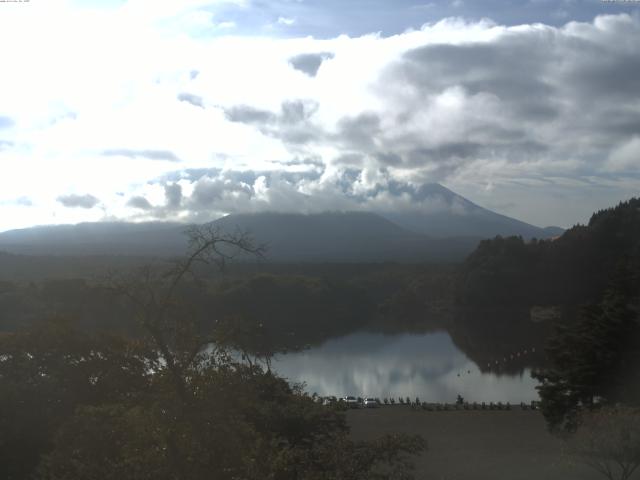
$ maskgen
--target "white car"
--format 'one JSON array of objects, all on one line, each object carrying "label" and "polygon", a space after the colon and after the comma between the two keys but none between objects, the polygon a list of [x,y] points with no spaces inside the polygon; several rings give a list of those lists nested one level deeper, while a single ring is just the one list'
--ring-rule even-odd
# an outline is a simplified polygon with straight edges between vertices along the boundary
[{"label": "white car", "polygon": [[359,408],[359,404],[355,396],[346,396],[341,400],[346,403],[349,408]]},{"label": "white car", "polygon": [[368,397],[364,399],[364,407],[367,408],[377,408],[379,405],[379,403],[377,399],[376,398]]},{"label": "white car", "polygon": [[323,401],[323,405],[328,406],[335,404],[338,401],[336,397],[334,396],[327,396],[329,397],[325,397]]}]

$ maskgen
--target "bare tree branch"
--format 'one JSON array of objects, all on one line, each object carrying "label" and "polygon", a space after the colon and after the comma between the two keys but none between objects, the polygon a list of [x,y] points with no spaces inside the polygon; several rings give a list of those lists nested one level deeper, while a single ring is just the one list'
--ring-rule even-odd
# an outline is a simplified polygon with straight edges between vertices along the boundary
[{"label": "bare tree branch", "polygon": [[576,433],[567,440],[568,454],[579,462],[589,466],[610,480],[628,480],[640,466],[640,410],[624,407],[605,408],[585,414],[582,422]]},{"label": "bare tree branch", "polygon": [[197,279],[194,269],[196,264],[212,264],[221,270],[230,261],[242,255],[264,258],[265,246],[256,246],[250,234],[239,230],[231,234],[223,232],[220,228],[210,223],[203,225],[193,225],[185,230],[188,240],[188,249],[186,257],[177,261],[170,269],[146,265],[127,278],[113,274],[108,275],[104,283],[105,287],[114,293],[127,299],[134,308],[136,319],[145,332],[150,336],[163,359],[180,396],[186,395],[185,377],[187,373],[203,350],[215,339],[210,337],[201,337],[196,334],[195,315],[185,315],[185,305],[181,305],[177,298],[178,287],[185,281],[187,276]]}]

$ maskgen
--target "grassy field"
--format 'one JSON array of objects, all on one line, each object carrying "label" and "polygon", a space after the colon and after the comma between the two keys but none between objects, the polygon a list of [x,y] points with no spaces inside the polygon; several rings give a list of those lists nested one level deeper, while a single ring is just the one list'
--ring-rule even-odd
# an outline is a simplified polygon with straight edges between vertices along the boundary
[{"label": "grassy field", "polygon": [[570,480],[574,479],[587,480],[605,478],[581,465],[572,465],[562,453],[562,442],[547,432],[544,420],[540,412],[515,408],[509,411],[434,411],[412,410],[409,406],[397,405],[372,409],[362,409],[347,411],[347,417],[355,439],[370,439],[385,433],[398,433],[421,434],[428,442],[428,451],[416,460],[416,478],[434,480]]}]

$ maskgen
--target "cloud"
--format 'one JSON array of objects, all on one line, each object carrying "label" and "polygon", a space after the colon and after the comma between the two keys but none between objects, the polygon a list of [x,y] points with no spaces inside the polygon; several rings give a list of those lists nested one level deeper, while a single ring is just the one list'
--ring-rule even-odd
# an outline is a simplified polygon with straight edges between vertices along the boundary
[{"label": "cloud", "polygon": [[236,105],[225,110],[225,114],[228,120],[232,122],[235,122],[251,124],[265,124],[274,122],[276,120],[277,116],[271,112],[246,105]]},{"label": "cloud", "polygon": [[[146,213],[154,218],[171,218],[189,221],[209,221],[227,213],[270,211],[276,210],[287,211],[316,211],[315,206],[321,207],[312,196],[302,192],[306,187],[315,188],[322,174],[322,166],[312,159],[295,159],[285,163],[289,166],[306,168],[302,171],[294,171],[280,170],[270,171],[202,169],[178,171],[157,180],[164,190],[165,205],[153,207],[149,204]],[[340,204],[335,202],[331,205],[337,208]]]},{"label": "cloud", "polygon": [[[637,87],[633,79],[640,77],[640,61],[631,45],[640,40],[640,20],[624,15],[599,17],[591,23],[571,23],[559,28],[540,24],[506,27],[487,22],[472,23],[454,19],[424,26],[420,32],[409,32],[393,38],[366,39],[372,43],[361,51],[376,51],[389,57],[356,87],[347,82],[360,72],[340,62],[355,62],[362,71],[364,64],[345,57],[347,50],[336,44],[328,44],[336,54],[326,75],[316,78],[318,96],[288,98],[280,103],[280,109],[245,105],[225,107],[226,118],[235,123],[244,123],[269,138],[276,139],[299,158],[320,158],[325,172],[316,184],[305,183],[288,185],[301,193],[318,195],[332,190],[330,182],[344,182],[345,177],[335,172],[357,169],[365,176],[382,170],[389,179],[416,186],[440,181],[469,196],[504,205],[511,199],[499,197],[517,187],[532,192],[556,191],[559,186],[578,193],[582,185],[603,184],[612,201],[629,194],[616,191],[615,183],[628,192],[640,184],[640,177],[611,177],[617,172],[634,173],[635,137],[640,129],[640,111],[637,107]],[[567,224],[576,220],[542,220],[532,203],[519,202],[520,216],[533,222]],[[400,197],[413,198],[406,192],[400,196],[387,193],[389,204],[401,205]],[[618,86],[611,81],[611,71],[624,72]],[[363,99],[354,107],[348,103],[361,94]],[[345,195],[345,188],[333,188],[335,195]],[[355,52],[358,38],[347,42]],[[282,166],[293,167],[284,160],[275,160]],[[376,201],[381,205],[384,196],[381,192]],[[519,215],[515,208],[508,213]]]},{"label": "cloud", "polygon": [[277,23],[281,25],[290,26],[294,25],[296,22],[297,21],[293,18],[290,18],[281,16],[277,18]]},{"label": "cloud", "polygon": [[286,144],[299,145],[306,144],[319,139],[324,133],[320,127],[312,122],[312,118],[318,109],[318,103],[312,100],[304,99],[282,101],[279,113],[259,109],[244,105],[233,106],[225,110],[226,118],[233,122],[242,123],[255,126],[265,135],[282,140]]},{"label": "cloud", "polygon": [[[339,166],[346,162],[389,168],[392,175],[421,181],[465,182],[479,161],[493,166],[482,170],[482,181],[509,182],[515,170],[524,176],[539,175],[541,166],[545,173],[572,175],[598,171],[612,149],[638,128],[640,119],[637,109],[624,108],[619,95],[632,102],[632,87],[624,84],[620,90],[607,87],[597,79],[625,64],[626,78],[634,78],[637,62],[629,49],[619,48],[607,69],[599,69],[598,51],[609,48],[610,33],[621,28],[629,35],[639,37],[637,23],[626,16],[601,18],[592,24],[569,24],[562,28],[536,25],[506,28],[487,23],[468,24],[457,21],[446,21],[394,40],[423,36],[423,44],[405,49],[381,69],[368,88],[374,94],[369,109],[347,113],[346,109],[332,119],[325,114],[326,99],[284,100],[279,111],[247,105],[225,108],[228,120],[253,126],[264,135],[280,140],[289,148],[304,154],[318,155],[317,147],[325,150],[320,156],[325,163]],[[375,43],[384,46],[392,40],[380,39]],[[603,70],[602,75],[586,74],[595,69]],[[343,68],[337,62],[332,68]]]},{"label": "cloud", "polygon": [[318,109],[318,104],[314,101],[308,101],[297,99],[299,100],[286,101],[282,103],[281,110],[280,121],[285,124],[291,125],[292,124],[297,124],[309,120]]},{"label": "cloud", "polygon": [[200,108],[204,108],[204,105],[202,97],[192,94],[185,92],[180,92],[177,97],[179,101],[189,103]]},{"label": "cloud", "polygon": [[167,208],[174,210],[180,208],[183,199],[182,192],[182,188],[180,184],[174,183],[172,184],[167,184],[164,186],[164,190]]},{"label": "cloud", "polygon": [[145,209],[145,214],[154,218],[170,218],[196,222],[210,221],[224,214],[233,213],[273,211],[308,213],[314,213],[330,210],[358,210],[388,212],[399,210],[444,211],[454,211],[459,214],[466,213],[467,204],[461,199],[456,200],[447,190],[436,184],[415,184],[394,179],[387,169],[370,170],[359,168],[344,168],[328,173],[316,159],[295,159],[285,162],[287,166],[304,167],[303,171],[274,170],[270,171],[210,170],[173,172],[170,182],[165,178],[156,180],[164,189],[165,205],[153,207],[142,197],[135,206]]},{"label": "cloud", "polygon": [[127,206],[138,209],[143,210],[150,210],[154,208],[149,201],[145,198],[141,196],[135,196],[131,197],[127,203]]},{"label": "cloud", "polygon": [[339,120],[337,127],[338,133],[336,137],[339,142],[346,147],[357,150],[363,153],[371,152],[375,147],[375,139],[381,132],[381,120],[379,115],[374,112],[363,112],[354,117],[346,116]]},{"label": "cloud", "polygon": [[189,199],[189,206],[197,210],[208,209],[219,207],[218,202],[227,201],[231,198],[238,203],[249,198],[254,194],[251,186],[243,182],[234,182],[228,179],[220,178],[215,178],[208,176],[203,176],[195,182],[193,192]]},{"label": "cloud", "polygon": [[57,201],[65,207],[70,208],[77,208],[90,209],[96,206],[100,202],[97,198],[92,195],[88,194],[82,195],[72,194],[67,195],[57,196]]},{"label": "cloud", "polygon": [[30,207],[33,206],[33,202],[30,198],[23,196],[16,200],[16,204],[22,206]]},{"label": "cloud", "polygon": [[[485,26],[462,41],[435,41],[407,50],[383,70],[374,87],[378,100],[377,108],[339,119],[334,138],[344,153],[333,160],[338,164],[360,157],[366,162],[389,168],[393,175],[406,178],[464,184],[470,181],[510,183],[525,177],[597,175],[606,165],[611,151],[626,143],[640,127],[640,110],[636,109],[637,87],[632,80],[640,75],[640,61],[628,42],[619,47],[610,43],[613,37],[640,40],[640,23],[625,15],[598,18],[592,24],[571,23],[561,28],[538,25],[507,27]],[[466,28],[471,33],[471,26],[442,23],[424,29],[434,34],[440,29]],[[610,71],[623,71],[619,86],[611,84]],[[627,163],[619,153],[610,158],[615,164]]]},{"label": "cloud", "polygon": [[0,115],[0,129],[12,127],[14,124],[14,120],[9,117]]},{"label": "cloud", "polygon": [[321,158],[315,157],[307,157],[303,158],[295,158],[291,160],[279,161],[275,162],[284,166],[310,166],[317,167],[323,170],[325,165]]},{"label": "cloud", "polygon": [[159,160],[175,162],[181,161],[174,153],[168,150],[151,150],[153,149],[145,150],[123,149],[107,149],[102,152],[103,155],[108,156],[120,156],[134,159],[137,158],[144,158],[152,160]]},{"label": "cloud", "polygon": [[126,203],[126,207],[137,209],[139,212],[134,215],[137,220],[161,219],[185,220],[185,214],[189,215],[188,208],[183,205],[184,197],[182,191],[182,186],[178,183],[164,179],[147,184],[143,190],[144,194],[131,196]]},{"label": "cloud", "polygon": [[615,171],[640,171],[640,136],[635,135],[631,138],[612,151],[607,162],[607,166]]},{"label": "cloud", "polygon": [[233,21],[225,21],[217,24],[216,26],[221,29],[229,29],[236,28],[237,24]]},{"label": "cloud", "polygon": [[[343,7],[334,38],[325,29],[311,30],[311,23],[323,24],[327,17],[304,15],[309,2],[247,2],[242,5],[194,0],[179,5],[166,1],[152,13],[138,0],[120,8],[75,10],[68,2],[39,2],[22,17],[9,12],[0,19],[0,42],[21,44],[20,52],[7,52],[0,84],[1,121],[0,160],[13,173],[0,178],[0,203],[25,195],[34,201],[33,223],[46,223],[55,211],[57,221],[88,221],[103,214],[125,219],[133,216],[126,200],[140,195],[153,207],[134,213],[135,219],[165,215],[172,218],[281,207],[297,209],[382,207],[395,209],[418,201],[407,189],[393,189],[394,181],[413,187],[440,182],[482,204],[506,205],[520,198],[510,213],[534,223],[570,224],[640,188],[640,174],[634,166],[640,122],[638,99],[640,20],[637,16],[609,15],[559,26],[521,23],[510,27],[488,20],[436,19],[449,0],[435,8],[411,9],[418,1],[391,7],[376,4],[376,12],[392,12],[430,21],[422,26],[402,21],[380,33],[338,36],[348,17],[359,13],[354,5]],[[93,192],[105,209],[67,209],[54,201],[59,192]],[[279,16],[297,19],[289,28],[263,28]],[[238,28],[226,33],[215,25],[223,21],[235,21]],[[457,14],[482,11],[472,2],[466,2]],[[42,43],[28,35],[34,27],[49,41]],[[554,207],[550,200],[561,194],[570,200]]]},{"label": "cloud", "polygon": [[289,62],[293,68],[306,74],[311,77],[315,77],[320,67],[324,61],[334,58],[334,54],[330,52],[323,52],[319,53],[308,53],[300,54],[290,58]]}]

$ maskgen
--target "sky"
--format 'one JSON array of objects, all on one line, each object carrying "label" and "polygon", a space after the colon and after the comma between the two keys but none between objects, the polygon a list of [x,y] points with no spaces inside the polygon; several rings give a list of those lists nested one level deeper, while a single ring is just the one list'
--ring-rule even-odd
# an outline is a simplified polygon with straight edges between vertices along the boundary
[{"label": "sky", "polygon": [[540,226],[585,224],[592,212],[640,194],[640,2],[587,0],[439,0],[422,2],[406,0],[273,0],[25,0],[0,2],[0,231],[37,225],[120,220],[209,221],[229,213],[269,211],[391,210],[449,208],[436,198],[417,198],[421,186],[437,182],[485,208]]}]

